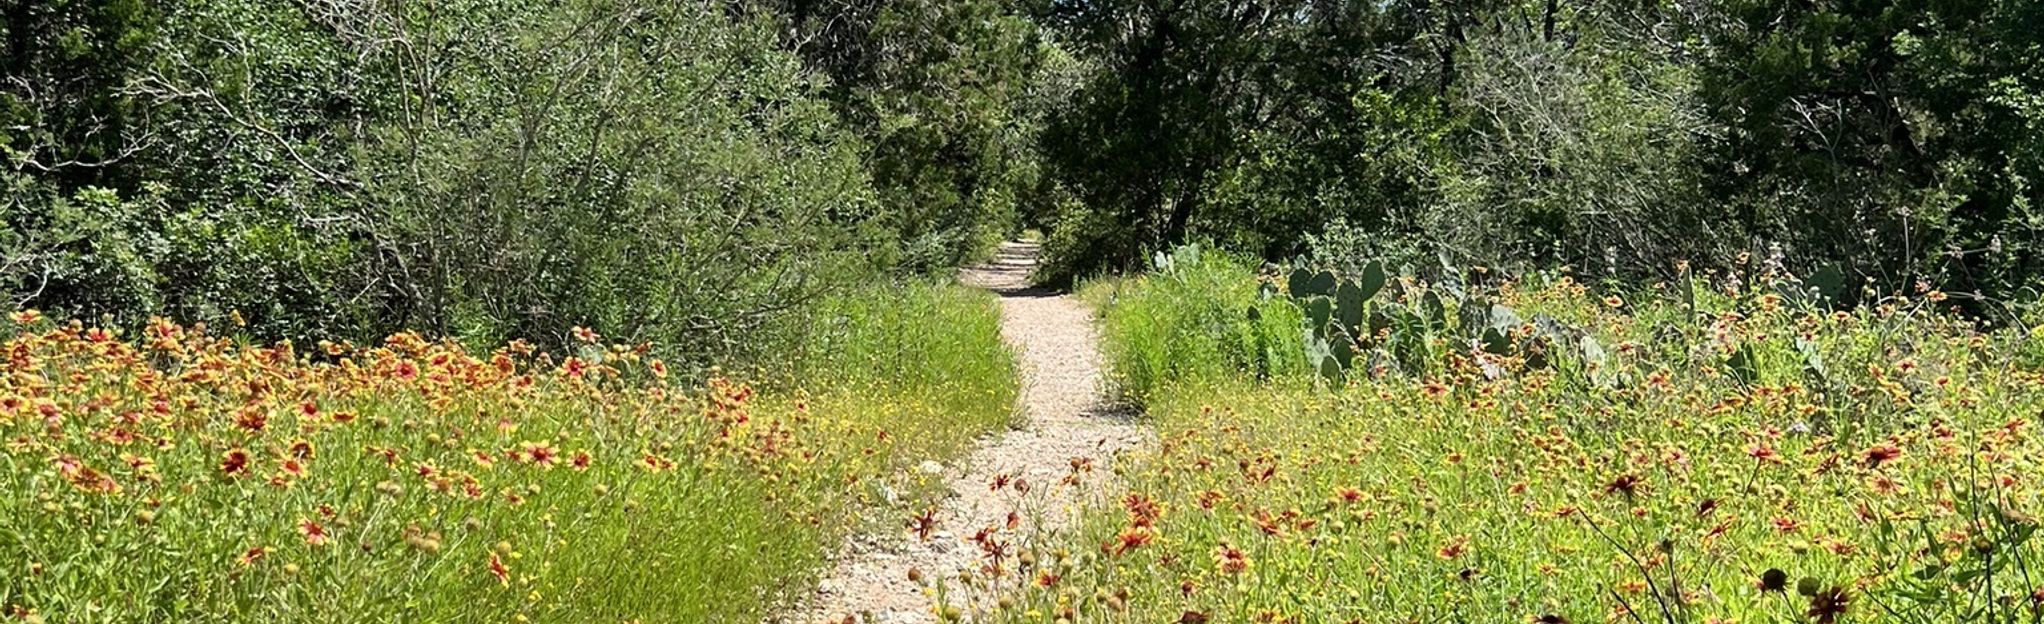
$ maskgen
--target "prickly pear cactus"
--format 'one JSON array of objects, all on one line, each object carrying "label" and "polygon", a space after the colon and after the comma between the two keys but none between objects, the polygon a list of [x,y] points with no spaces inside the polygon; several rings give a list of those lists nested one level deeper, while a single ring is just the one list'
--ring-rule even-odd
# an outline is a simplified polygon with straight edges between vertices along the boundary
[{"label": "prickly pear cactus", "polygon": [[[1587,332],[1540,314],[1530,324],[1509,307],[1463,284],[1460,272],[1444,262],[1441,283],[1419,290],[1407,283],[1396,283],[1381,262],[1371,262],[1352,280],[1301,266],[1289,271],[1282,294],[1271,284],[1258,294],[1260,303],[1288,300],[1301,311],[1305,362],[1332,384],[1341,384],[1358,365],[1372,371],[1400,368],[1410,374],[1421,374],[1443,353],[1441,345],[1459,345],[1472,353],[1517,357],[1527,368],[1541,368],[1567,362],[1581,378],[1603,386],[1614,382],[1603,373],[1607,353]],[[1395,285],[1408,296],[1401,298],[1380,295]],[[1506,374],[1502,368],[1486,366],[1498,375]],[[1248,314],[1255,319],[1260,313],[1252,306]]]},{"label": "prickly pear cactus", "polygon": [[1295,268],[1287,278],[1287,293],[1303,312],[1305,355],[1309,364],[1331,383],[1341,383],[1347,371],[1355,365],[1359,352],[1363,354],[1371,301],[1389,279],[1380,263],[1371,263],[1360,280],[1339,279],[1332,272]]}]

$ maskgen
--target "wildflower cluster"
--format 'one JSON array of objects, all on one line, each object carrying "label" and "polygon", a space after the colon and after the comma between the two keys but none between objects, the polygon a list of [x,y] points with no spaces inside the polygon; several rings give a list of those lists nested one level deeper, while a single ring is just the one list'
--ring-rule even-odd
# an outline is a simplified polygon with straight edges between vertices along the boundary
[{"label": "wildflower cluster", "polygon": [[[584,346],[571,356],[551,356],[516,342],[486,354],[404,333],[371,347],[324,342],[307,352],[292,344],[246,345],[197,327],[156,320],[134,337],[21,312],[11,318],[16,331],[0,345],[0,542],[0,621],[716,621],[757,617],[787,580],[812,572],[876,480],[935,448],[902,446],[884,430],[953,418],[954,437],[968,437],[991,423],[901,404],[888,396],[848,393],[765,397],[743,382],[714,377],[686,393],[666,380],[670,371],[642,345],[605,344],[594,332],[576,331]],[[859,418],[862,401],[888,405],[879,418]]]},{"label": "wildflower cluster", "polygon": [[[2030,621],[2044,616],[2044,553],[2032,539],[2044,496],[2035,476],[2044,457],[2038,415],[2044,411],[2044,369],[2037,340],[2020,327],[1990,332],[1938,310],[1935,293],[1887,299],[1846,313],[1786,302],[1776,289],[1723,283],[1687,303],[1675,296],[1605,297],[1565,278],[1534,287],[1504,283],[1501,296],[1513,307],[1573,322],[1610,347],[1610,357],[1588,365],[1535,367],[1464,345],[1432,345],[1448,355],[1421,374],[1380,373],[1331,390],[1306,377],[1183,379],[1146,398],[1162,439],[1153,451],[1122,466],[1137,504],[1095,514],[1083,541],[1103,544],[1097,555],[1060,560],[1050,572],[1062,582],[1018,600],[1009,621],[1188,621],[1281,622],[1485,621],[1490,622],[1683,622]],[[1121,291],[1123,301],[1147,296],[1138,282]]]}]

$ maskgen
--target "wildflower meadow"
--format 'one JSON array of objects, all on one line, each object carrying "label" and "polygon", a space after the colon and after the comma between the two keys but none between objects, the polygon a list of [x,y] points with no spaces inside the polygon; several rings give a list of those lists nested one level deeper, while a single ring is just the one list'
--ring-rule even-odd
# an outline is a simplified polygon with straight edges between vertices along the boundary
[{"label": "wildflower meadow", "polygon": [[1007,425],[1016,386],[989,297],[950,285],[898,289],[886,307],[848,300],[828,306],[834,329],[785,371],[680,379],[642,345],[613,344],[582,328],[573,351],[547,354],[519,341],[483,352],[403,333],[376,344],[247,344],[211,328],[158,319],[134,336],[19,311],[9,321],[0,380],[0,608],[8,622],[693,622],[754,620],[809,574],[869,507],[909,506],[929,494],[928,486],[895,477],[904,465],[957,452],[975,435]]},{"label": "wildflower meadow", "polygon": [[2044,0],[4,0],[0,9],[0,624],[953,624],[1729,624],[2044,623],[2039,427],[2044,415]]},{"label": "wildflower meadow", "polygon": [[[1145,406],[1160,442],[1119,466],[1130,487],[1122,501],[1095,512],[1081,534],[1028,555],[1035,565],[1010,579],[1018,594],[995,619],[1016,622],[1634,622],[2034,622],[2044,615],[2044,553],[2032,539],[2038,527],[2039,408],[2044,408],[2044,344],[2026,327],[1988,328],[1946,313],[1947,295],[1927,290],[1846,309],[1797,294],[1802,283],[1782,274],[1712,275],[1620,295],[1557,274],[1491,281],[1492,299],[1522,319],[1503,328],[1509,349],[1392,323],[1365,337],[1348,375],[1331,382],[1300,362],[1300,314],[1286,299],[1284,278],[1212,255],[1131,279],[1095,282],[1080,292],[1101,306],[1108,350],[1124,397]],[[1453,288],[1474,299],[1477,278],[1464,285],[1391,277],[1372,301],[1373,313],[1396,317]],[[1397,347],[1400,332],[1418,332],[1410,349]],[[1467,305],[1446,316],[1484,313]]]}]

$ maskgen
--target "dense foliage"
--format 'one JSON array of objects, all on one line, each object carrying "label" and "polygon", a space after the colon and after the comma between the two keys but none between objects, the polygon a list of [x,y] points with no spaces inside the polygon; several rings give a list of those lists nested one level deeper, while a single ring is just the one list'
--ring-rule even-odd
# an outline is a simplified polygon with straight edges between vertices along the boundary
[{"label": "dense foliage", "polygon": [[1812,257],[1845,260],[1888,285],[1926,274],[1949,281],[1953,287],[2004,296],[2039,272],[2039,177],[2044,175],[2044,26],[2044,7],[2034,2],[1820,2],[1812,4],[1732,1],[1701,28],[1713,45],[1697,50],[1701,100],[1722,131],[1710,144],[1711,161],[1726,166],[1709,179],[1712,195],[1726,198],[1738,220]]},{"label": "dense foliage", "polygon": [[[820,78],[780,44],[779,18],[730,12],[713,3],[478,1],[427,6],[366,2],[264,4],[205,0],[165,3],[80,1],[9,3],[7,75],[5,274],[14,303],[136,327],[153,315],[221,322],[236,314],[256,336],[362,338],[411,327],[485,344],[515,337],[561,345],[568,326],[581,324],[692,357],[753,355],[784,346],[804,304],[901,262],[927,236],[983,241],[1008,208],[950,219],[952,206],[890,199],[865,163],[871,147],[842,124]],[[894,230],[915,227],[972,233],[918,232],[897,241]],[[949,263],[965,252],[950,250],[932,262]]]},{"label": "dense foliage", "polygon": [[1120,467],[1135,494],[1085,527],[1086,551],[993,552],[988,582],[1035,585],[1004,618],[1209,621],[1821,621],[1877,612],[1894,621],[2037,621],[2044,593],[2028,575],[2039,490],[2031,483],[2043,348],[2029,333],[2044,263],[2044,3],[2030,0],[650,0],[0,0],[0,285],[14,314],[0,364],[0,566],[0,619],[757,621],[777,590],[796,586],[862,504],[926,500],[910,484],[882,482],[907,462],[951,455],[1007,420],[1014,379],[985,300],[924,281],[1027,228],[1043,233],[1046,282],[1148,268],[1149,275],[1094,281],[1118,389],[1164,425],[1154,456]]},{"label": "dense foliage", "polygon": [[1044,135],[1047,155],[1078,202],[1045,218],[1053,223],[1050,244],[1056,278],[1069,277],[1104,268],[1127,268],[1145,252],[1192,238],[1209,238],[1252,251],[1283,254],[1333,216],[1347,216],[1375,226],[1387,224],[1396,212],[1419,201],[1419,176],[1441,139],[1440,78],[1425,59],[1443,58],[1428,41],[1461,19],[1377,2],[1107,2],[1061,6],[1052,16],[1073,38],[1073,48],[1092,61],[1092,71]]},{"label": "dense foliage", "polygon": [[2015,298],[2040,272],[2037,186],[2044,146],[2044,9],[2028,1],[1448,0],[1369,2],[1114,0],[1088,3],[900,0],[640,3],[635,0],[447,3],[15,0],[6,3],[0,134],[6,157],[0,278],[16,302],[136,327],[153,314],[217,321],[238,312],[260,337],[364,337],[415,327],[487,343],[518,336],[558,345],[578,322],[692,356],[762,355],[800,339],[802,303],[882,272],[953,267],[1025,225],[1045,231],[1052,282],[1140,266],[1147,252],[1198,239],[1278,260],[1318,247],[1410,265],[1446,253],[1461,263],[1569,265],[1589,275],[1664,276],[1752,253],[1806,274],[1835,266],[1846,281],[1888,293],[1926,280],[1982,304]]},{"label": "dense foliage", "polygon": [[1025,208],[1050,200],[1054,186],[1042,170],[1035,142],[1051,105],[1061,97],[1071,61],[1048,38],[1048,33],[1013,3],[994,0],[906,0],[835,2],[776,0],[767,4],[787,16],[789,45],[833,81],[825,91],[847,125],[869,140],[865,161],[887,222],[910,266],[943,267],[973,258],[1008,233]]},{"label": "dense foliage", "polygon": [[1462,263],[1568,265],[1598,274],[1673,275],[1678,263],[1720,264],[1742,252],[1780,256],[1801,272],[1836,266],[1855,284],[1869,279],[1882,293],[1926,280],[1955,290],[2009,296],[2035,274],[2038,155],[2044,15],[2033,1],[2003,0],[1952,3],[1742,0],[1699,2],[1182,2],[1133,0],[1061,5],[1051,14],[1090,65],[1084,84],[1048,126],[1045,152],[1061,181],[1082,201],[1066,210],[1045,205],[1060,278],[1138,266],[1149,251],[1201,238],[1278,259],[1304,251],[1307,237],[1336,220],[1374,256],[1450,252]]}]

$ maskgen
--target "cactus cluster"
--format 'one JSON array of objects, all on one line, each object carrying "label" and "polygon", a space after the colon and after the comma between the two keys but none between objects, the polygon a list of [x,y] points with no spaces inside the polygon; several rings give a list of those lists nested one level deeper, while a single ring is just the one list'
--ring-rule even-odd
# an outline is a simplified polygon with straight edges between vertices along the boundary
[{"label": "cactus cluster", "polygon": [[[1613,382],[1603,373],[1605,350],[1588,332],[1545,315],[1538,315],[1529,323],[1490,296],[1474,292],[1463,283],[1460,272],[1443,262],[1441,279],[1431,288],[1393,280],[1381,262],[1370,262],[1354,280],[1300,266],[1288,274],[1286,299],[1300,309],[1306,363],[1331,383],[1340,383],[1360,365],[1366,371],[1400,370],[1416,375],[1441,355],[1444,348],[1465,347],[1472,352],[1517,356],[1530,368],[1541,368],[1567,361],[1589,381],[1604,386]],[[1275,286],[1265,286],[1264,301],[1278,299]],[[1505,372],[1486,365],[1493,376]]]},{"label": "cactus cluster", "polygon": [[[1472,357],[1488,377],[1509,375],[1504,363],[1525,370],[1554,369],[1570,382],[1603,388],[1625,385],[1609,364],[1610,353],[1587,329],[1542,313],[1525,317],[1502,301],[1492,280],[1466,276],[1446,256],[1420,278],[1399,279],[1380,261],[1370,262],[1350,276],[1323,270],[1302,257],[1264,277],[1258,299],[1246,312],[1252,321],[1264,319],[1266,306],[1288,306],[1297,312],[1301,340],[1295,348],[1289,340],[1259,344],[1259,371],[1278,359],[1303,357],[1305,366],[1333,384],[1341,384],[1358,369],[1373,377],[1392,372],[1417,377],[1441,372],[1443,364],[1457,357]],[[1744,344],[1720,361],[1733,377],[1746,384],[1757,383],[1763,360],[1797,360],[1810,382],[1822,387],[1830,378],[1821,349],[1799,337],[1789,350]],[[1816,309],[1835,308],[1852,294],[1840,270],[1828,267],[1802,279],[1791,278],[1771,285],[1787,305]],[[1160,271],[1198,260],[1199,248],[1187,247],[1154,257]],[[1697,282],[1688,281],[1684,305],[1695,316]],[[1666,323],[1658,332],[1680,340],[1683,328]],[[1409,269],[1403,275],[1421,275]]]},{"label": "cactus cluster", "polygon": [[1296,268],[1289,276],[1287,285],[1290,297],[1303,311],[1304,341],[1308,363],[1331,381],[1339,381],[1345,371],[1353,367],[1356,356],[1371,344],[1372,331],[1365,323],[1372,299],[1383,290],[1389,279],[1380,262],[1373,262],[1366,266],[1358,280],[1339,279],[1331,272]]}]

